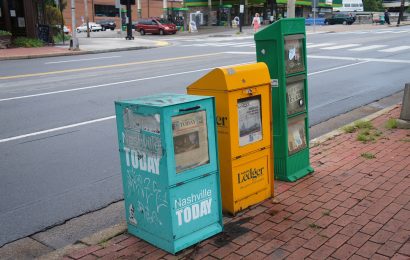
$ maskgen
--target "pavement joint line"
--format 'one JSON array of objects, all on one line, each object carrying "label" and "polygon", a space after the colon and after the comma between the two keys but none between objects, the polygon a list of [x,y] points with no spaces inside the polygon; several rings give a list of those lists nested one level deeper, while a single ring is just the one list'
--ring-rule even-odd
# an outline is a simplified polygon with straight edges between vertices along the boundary
[{"label": "pavement joint line", "polygon": [[120,67],[124,67],[134,65],[146,64],[151,63],[155,63],[173,61],[183,60],[193,58],[200,58],[209,56],[213,56],[223,54],[223,52],[218,52],[216,53],[211,53],[195,55],[186,56],[169,58],[153,60],[124,63],[110,65],[106,65],[90,67],[79,68],[75,69],[71,69],[55,71],[35,73],[29,74],[25,74],[9,76],[0,76],[0,80],[10,79],[23,78],[39,76],[59,74],[72,72],[87,71],[101,69]]}]

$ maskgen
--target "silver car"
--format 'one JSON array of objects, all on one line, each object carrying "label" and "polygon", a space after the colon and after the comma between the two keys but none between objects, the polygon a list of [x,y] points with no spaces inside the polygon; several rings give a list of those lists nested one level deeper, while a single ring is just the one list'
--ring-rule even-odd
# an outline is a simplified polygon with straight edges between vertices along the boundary
[{"label": "silver car", "polygon": [[[89,27],[90,31],[102,31],[102,29],[101,25],[97,24],[98,23],[89,22]],[[76,31],[79,33],[88,31],[87,30],[87,25],[88,24],[84,23],[82,25],[76,28]]]}]

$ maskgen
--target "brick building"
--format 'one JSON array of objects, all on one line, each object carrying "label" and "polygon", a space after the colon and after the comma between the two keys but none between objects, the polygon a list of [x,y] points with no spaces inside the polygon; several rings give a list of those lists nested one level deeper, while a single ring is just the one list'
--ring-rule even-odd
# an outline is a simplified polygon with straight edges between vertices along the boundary
[{"label": "brick building", "polygon": [[14,36],[37,37],[37,31],[36,25],[38,20],[39,8],[37,0],[0,0],[0,30],[10,31]]}]

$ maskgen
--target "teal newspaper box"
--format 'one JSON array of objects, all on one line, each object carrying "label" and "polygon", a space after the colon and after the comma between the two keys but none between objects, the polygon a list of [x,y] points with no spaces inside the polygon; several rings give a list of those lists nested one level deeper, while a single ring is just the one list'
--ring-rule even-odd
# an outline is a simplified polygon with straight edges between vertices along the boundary
[{"label": "teal newspaper box", "polygon": [[210,97],[176,94],[161,94],[125,101],[115,102],[118,137],[128,232],[156,246],[173,254],[222,231],[222,217],[220,192],[219,169],[216,134],[214,98]]}]

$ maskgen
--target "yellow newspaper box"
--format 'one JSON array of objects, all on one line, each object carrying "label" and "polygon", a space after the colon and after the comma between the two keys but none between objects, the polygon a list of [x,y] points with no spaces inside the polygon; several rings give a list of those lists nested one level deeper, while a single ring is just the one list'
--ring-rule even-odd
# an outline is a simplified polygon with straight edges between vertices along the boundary
[{"label": "yellow newspaper box", "polygon": [[222,202],[223,210],[233,214],[239,211],[273,196],[273,175],[271,143],[272,139],[271,118],[271,82],[268,68],[264,62],[255,64],[245,65],[223,68],[217,68],[212,71],[191,85],[187,89],[188,94],[214,96],[216,101],[216,120],[218,132],[218,140],[221,184]]}]

